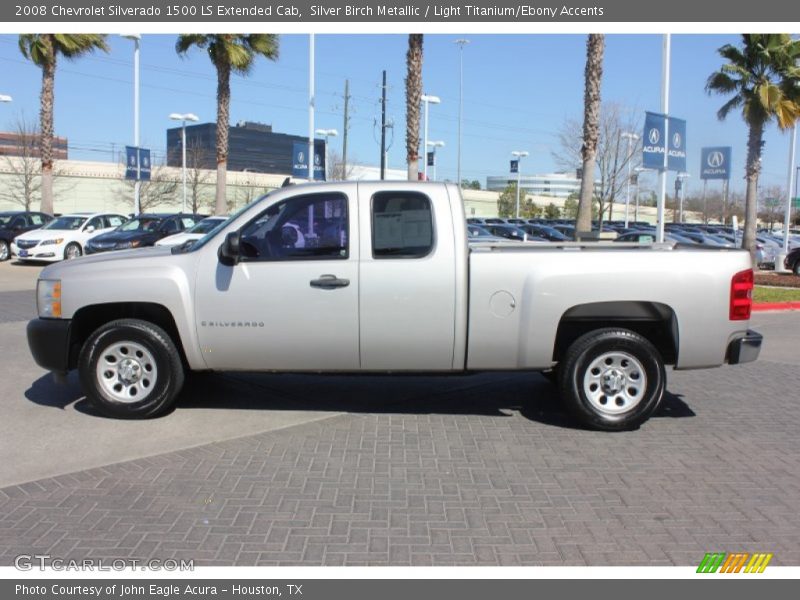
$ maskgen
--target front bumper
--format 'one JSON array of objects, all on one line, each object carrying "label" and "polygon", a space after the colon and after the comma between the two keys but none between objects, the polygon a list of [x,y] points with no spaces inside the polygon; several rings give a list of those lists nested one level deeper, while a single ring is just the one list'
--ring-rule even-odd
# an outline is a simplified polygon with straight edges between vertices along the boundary
[{"label": "front bumper", "polygon": [[730,364],[740,364],[754,361],[758,358],[763,340],[763,336],[752,330],[748,330],[744,335],[735,339],[729,344],[727,354],[727,362]]},{"label": "front bumper", "polygon": [[59,244],[40,246],[36,246],[26,249],[21,249],[13,242],[10,249],[13,256],[22,261],[28,260],[37,261],[47,261],[52,262],[61,260],[63,257],[63,244]]},{"label": "front bumper", "polygon": [[65,373],[70,369],[70,345],[71,319],[49,319],[37,318],[29,322],[27,328],[28,344],[35,362],[41,367],[54,372]]}]

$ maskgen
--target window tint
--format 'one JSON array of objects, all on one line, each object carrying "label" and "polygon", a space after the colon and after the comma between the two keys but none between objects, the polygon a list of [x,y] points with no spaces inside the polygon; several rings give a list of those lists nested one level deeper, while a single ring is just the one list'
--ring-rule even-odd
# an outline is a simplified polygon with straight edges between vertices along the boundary
[{"label": "window tint", "polygon": [[97,230],[98,229],[103,229],[105,225],[104,224],[102,216],[98,216],[91,219],[86,227],[93,227]]},{"label": "window tint", "polygon": [[179,223],[177,219],[169,219],[161,226],[160,231],[168,233],[177,233],[180,229]]},{"label": "window tint", "polygon": [[240,241],[241,255],[244,260],[333,259],[345,259],[349,256],[347,197],[338,193],[322,193],[293,197],[270,207],[242,229]]},{"label": "window tint", "polygon": [[192,217],[184,217],[180,219],[180,229],[183,230],[190,228],[194,226],[196,222]]},{"label": "window tint", "polygon": [[108,224],[108,227],[117,227],[121,225],[125,222],[121,216],[113,215],[107,215],[106,220]]},{"label": "window tint", "polygon": [[420,258],[429,254],[433,246],[433,226],[431,206],[429,198],[420,192],[380,192],[373,196],[372,203],[373,257],[378,258]]},{"label": "window tint", "polygon": [[11,223],[11,227],[12,229],[19,228],[25,228],[27,225],[25,218],[22,216],[16,216]]}]

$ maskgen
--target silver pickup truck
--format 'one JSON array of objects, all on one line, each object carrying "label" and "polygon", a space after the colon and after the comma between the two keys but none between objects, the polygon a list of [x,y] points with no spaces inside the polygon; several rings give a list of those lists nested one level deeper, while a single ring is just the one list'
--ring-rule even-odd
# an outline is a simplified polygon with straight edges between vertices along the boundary
[{"label": "silver pickup truck", "polygon": [[748,254],[739,250],[595,243],[468,243],[463,205],[458,187],[446,184],[390,182],[343,182],[282,187],[248,206],[195,243],[172,248],[150,248],[97,255],[49,266],[42,272],[37,288],[38,318],[28,324],[28,342],[37,364],[60,375],[77,368],[87,398],[106,415],[127,418],[155,416],[172,407],[188,371],[355,372],[445,372],[519,370],[544,370],[557,384],[566,407],[587,427],[611,430],[635,428],[657,410],[665,392],[665,364],[678,369],[705,368],[756,360],[763,337],[748,329],[753,281]]}]

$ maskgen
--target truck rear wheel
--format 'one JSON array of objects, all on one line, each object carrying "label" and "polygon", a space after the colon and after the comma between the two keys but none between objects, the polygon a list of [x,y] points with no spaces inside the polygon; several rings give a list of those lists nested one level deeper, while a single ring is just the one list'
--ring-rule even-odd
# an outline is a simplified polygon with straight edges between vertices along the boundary
[{"label": "truck rear wheel", "polygon": [[606,328],[590,332],[577,339],[568,349],[560,365],[559,389],[569,411],[584,425],[594,429],[615,431],[635,429],[650,417],[659,407],[664,395],[666,378],[663,360],[659,352],[647,339],[636,333],[626,329]]},{"label": "truck rear wheel", "polygon": [[81,382],[88,399],[103,414],[117,418],[144,418],[156,416],[168,410],[173,404],[183,385],[184,373],[180,355],[173,341],[163,329],[149,322],[133,319],[120,319],[108,323],[99,328],[88,338],[81,351],[78,368]]}]

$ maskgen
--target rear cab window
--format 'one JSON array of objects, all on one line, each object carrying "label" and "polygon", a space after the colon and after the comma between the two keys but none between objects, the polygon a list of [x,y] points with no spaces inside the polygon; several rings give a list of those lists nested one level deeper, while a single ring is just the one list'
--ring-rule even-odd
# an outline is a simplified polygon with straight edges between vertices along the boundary
[{"label": "rear cab window", "polygon": [[432,252],[434,244],[434,231],[431,201],[426,195],[419,192],[401,191],[388,191],[375,193],[372,198],[372,251],[374,259],[423,258]]}]

